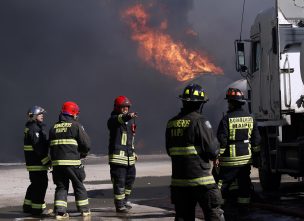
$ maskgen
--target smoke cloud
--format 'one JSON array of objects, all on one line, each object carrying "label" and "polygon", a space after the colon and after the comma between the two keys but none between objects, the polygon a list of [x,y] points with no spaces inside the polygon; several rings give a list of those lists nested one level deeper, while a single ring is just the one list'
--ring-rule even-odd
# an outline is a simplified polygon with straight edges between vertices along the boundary
[{"label": "smoke cloud", "polygon": [[[0,129],[1,139],[1,149],[0,162],[23,161],[23,128],[27,118],[25,113],[32,105],[40,105],[48,111],[44,121],[50,127],[57,119],[62,103],[66,101],[76,101],[81,108],[80,121],[92,139],[92,154],[107,154],[108,136],[106,122],[113,107],[113,99],[121,94],[129,97],[133,104],[132,110],[139,112],[137,139],[137,150],[139,154],[165,153],[164,134],[167,120],[178,112],[181,104],[176,98],[186,84],[162,74],[145,64],[137,55],[137,44],[130,39],[130,30],[119,15],[127,7],[137,3],[154,4],[151,8],[151,25],[158,25],[164,16],[168,21],[168,33],[175,39],[182,42],[188,47],[200,50],[209,56],[215,64],[223,68],[225,76],[206,75],[196,79],[207,91],[211,101],[205,105],[204,113],[211,121],[215,129],[226,106],[223,99],[225,86],[241,77],[234,70],[234,40],[239,37],[241,18],[242,0],[229,1],[209,0],[124,1],[114,0],[97,1],[63,0],[46,1],[32,0],[27,1],[17,0],[3,0],[0,4],[0,90],[1,106],[0,111],[2,124]],[[251,24],[259,11],[270,6],[274,2],[267,0],[247,1],[244,20],[243,31],[244,38],[248,38]]]}]

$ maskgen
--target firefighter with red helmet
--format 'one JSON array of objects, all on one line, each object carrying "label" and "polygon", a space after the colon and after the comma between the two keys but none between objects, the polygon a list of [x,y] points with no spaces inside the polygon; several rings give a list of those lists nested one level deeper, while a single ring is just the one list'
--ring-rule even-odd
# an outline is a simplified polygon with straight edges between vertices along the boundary
[{"label": "firefighter with red helmet", "polygon": [[[260,136],[255,118],[248,113],[242,107],[246,102],[243,92],[236,88],[229,88],[226,94],[226,98],[228,102],[228,110],[226,115],[222,119],[219,125],[217,133],[218,140],[220,141],[220,150],[219,165],[220,169],[219,174],[219,183],[226,206],[229,204],[230,199],[237,198],[237,202],[239,206],[246,206],[250,203],[251,185],[250,174],[252,159],[252,153],[259,153]],[[229,190],[235,181],[238,185],[238,197],[231,196]]]},{"label": "firefighter with red helmet", "polygon": [[79,212],[85,217],[90,216],[89,203],[86,189],[83,182],[86,177],[84,167],[81,162],[81,159],[86,157],[90,149],[90,140],[82,125],[78,122],[79,108],[75,102],[68,101],[63,104],[61,112],[59,116],[59,121],[52,126],[49,133],[50,147],[51,158],[53,167],[53,180],[56,187],[55,193],[54,210],[57,219],[61,220],[69,217],[67,210],[67,198],[69,186],[69,181],[71,181],[74,190],[76,205]]},{"label": "firefighter with red helmet", "polygon": [[25,126],[24,135],[24,152],[26,164],[26,167],[29,172],[29,176],[31,184],[28,186],[25,197],[23,207],[23,212],[35,215],[48,215],[49,211],[46,209],[46,205],[44,200],[46,192],[48,185],[48,179],[47,172],[50,165],[50,159],[48,156],[48,144],[47,135],[45,131],[45,124],[43,123],[45,111],[42,107],[34,106],[28,110],[28,120]]},{"label": "firefighter with red helmet", "polygon": [[185,220],[190,221],[195,220],[195,211],[196,205],[198,202],[204,213],[204,217],[206,221],[218,221],[222,219],[222,211],[220,208],[222,201],[221,194],[211,173],[211,165],[209,161],[216,159],[219,153],[219,144],[214,134],[210,123],[201,113],[202,107],[208,100],[205,92],[199,84],[190,84],[184,88],[183,94],[179,96],[183,103],[183,106],[179,114],[168,121],[166,131],[166,149],[168,154],[171,158],[172,164],[171,195],[171,200],[175,207],[175,220]]},{"label": "firefighter with red helmet", "polygon": [[129,112],[131,105],[130,100],[125,96],[118,96],[114,102],[114,110],[112,111],[111,116],[108,120],[107,124],[110,134],[108,150],[109,157],[110,171],[111,179],[113,184],[114,198],[114,202],[116,209],[117,213],[126,213],[132,208],[131,204],[128,200],[131,193],[136,174],[135,162],[137,159],[137,155],[135,154],[134,145],[135,127],[136,129],[135,120],[137,113],[135,112]]}]

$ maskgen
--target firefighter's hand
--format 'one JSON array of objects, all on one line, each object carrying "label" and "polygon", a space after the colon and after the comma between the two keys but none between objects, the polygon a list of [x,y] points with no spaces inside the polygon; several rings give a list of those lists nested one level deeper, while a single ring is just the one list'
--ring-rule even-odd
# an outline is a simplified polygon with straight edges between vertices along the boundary
[{"label": "firefighter's hand", "polygon": [[50,170],[52,169],[52,163],[53,162],[49,161],[48,162],[46,165],[49,171]]},{"label": "firefighter's hand", "polygon": [[139,160],[138,159],[138,155],[137,154],[133,154],[135,155],[135,161]]},{"label": "firefighter's hand", "polygon": [[80,153],[80,158],[83,159],[87,157],[88,153]]},{"label": "firefighter's hand", "polygon": [[218,166],[219,168],[219,159],[215,159],[213,162],[213,166],[217,168]]},{"label": "firefighter's hand", "polygon": [[130,112],[129,115],[131,118],[137,118],[138,116],[137,112]]}]

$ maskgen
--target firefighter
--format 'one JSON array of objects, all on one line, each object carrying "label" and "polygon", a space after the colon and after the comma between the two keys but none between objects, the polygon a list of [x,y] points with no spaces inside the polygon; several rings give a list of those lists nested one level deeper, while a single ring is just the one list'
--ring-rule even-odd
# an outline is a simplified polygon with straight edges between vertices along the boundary
[{"label": "firefighter", "polygon": [[[219,165],[220,169],[219,176],[219,186],[221,189],[222,195],[225,201],[226,207],[230,200],[236,197],[238,205],[245,209],[250,202],[251,186],[250,174],[252,159],[252,153],[257,155],[259,151],[260,137],[255,119],[241,107],[246,103],[243,92],[236,88],[229,88],[226,94],[226,98],[228,102],[228,110],[226,115],[222,119],[219,125],[217,133],[218,140],[220,141],[220,150]],[[238,187],[237,196],[232,196],[229,190],[234,183],[238,183]]]},{"label": "firefighter", "polygon": [[85,217],[90,216],[89,203],[86,189],[83,183],[85,176],[85,171],[81,161],[81,159],[86,157],[90,149],[90,140],[82,125],[78,121],[79,108],[76,103],[69,101],[63,104],[61,112],[59,116],[59,121],[52,126],[49,133],[50,147],[51,158],[53,167],[53,180],[56,187],[55,193],[54,210],[57,219],[60,220],[68,218],[70,216],[67,212],[67,198],[69,186],[69,181],[71,181],[74,190],[76,205],[79,212]]},{"label": "firefighter", "polygon": [[137,118],[137,112],[129,112],[131,105],[130,100],[125,96],[118,96],[114,102],[114,109],[111,113],[111,115],[107,122],[107,126],[109,130],[110,134],[108,150],[109,157],[110,171],[111,179],[113,184],[114,198],[114,203],[116,208],[116,212],[121,213],[126,213],[133,207],[128,199],[131,193],[136,174],[135,161],[137,160],[137,156],[134,149],[135,126],[135,118]]},{"label": "firefighter", "polygon": [[219,144],[214,134],[210,123],[201,113],[202,107],[208,100],[206,94],[200,85],[196,84],[190,84],[184,88],[183,94],[179,96],[182,101],[183,106],[179,114],[168,121],[166,131],[166,149],[168,154],[171,158],[172,164],[171,195],[171,200],[175,207],[175,220],[195,220],[195,207],[198,202],[204,213],[205,221],[215,221],[222,220],[222,211],[220,207],[222,200],[220,192],[211,173],[211,167],[210,160],[215,160],[219,153]]},{"label": "firefighter", "polygon": [[29,172],[29,176],[31,184],[28,186],[25,197],[23,207],[23,212],[35,215],[47,215],[52,212],[46,209],[46,205],[44,200],[46,192],[48,185],[48,179],[47,172],[50,165],[50,160],[48,156],[48,143],[47,136],[45,130],[45,124],[43,124],[44,117],[45,111],[42,107],[34,106],[28,110],[28,120],[25,126],[24,135],[24,150],[26,165],[26,167]]}]

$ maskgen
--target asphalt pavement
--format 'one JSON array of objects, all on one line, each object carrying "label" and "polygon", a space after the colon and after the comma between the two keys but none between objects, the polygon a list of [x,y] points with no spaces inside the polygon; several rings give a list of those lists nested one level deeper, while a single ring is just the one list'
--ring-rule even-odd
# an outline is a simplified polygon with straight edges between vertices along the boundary
[{"label": "asphalt pavement", "polygon": [[[133,207],[128,214],[116,214],[113,202],[113,197],[112,184],[110,180],[109,167],[106,156],[91,156],[83,162],[85,166],[86,176],[85,185],[87,189],[91,209],[92,213],[91,217],[82,218],[76,210],[74,199],[73,189],[70,187],[68,198],[68,211],[70,215],[69,220],[174,220],[174,212],[169,200],[169,188],[171,168],[170,159],[164,155],[140,156],[136,166],[137,170],[137,176],[131,198]],[[30,215],[22,213],[22,205],[26,189],[29,184],[28,173],[23,164],[0,164],[0,176],[3,180],[0,184],[0,220],[41,220],[41,217],[31,217]],[[52,209],[55,187],[52,181],[51,173],[49,173],[49,185],[46,196],[47,208]],[[165,209],[153,206],[145,205],[142,203],[148,200],[160,200],[168,203],[168,208]],[[54,217],[49,217],[42,220],[55,220]]]},{"label": "asphalt pavement", "polygon": [[[169,191],[171,168],[171,162],[167,155],[150,155],[140,156],[136,165],[137,171],[137,177],[134,186],[131,199],[133,206],[129,214],[116,214],[113,202],[113,195],[112,184],[110,180],[109,167],[106,156],[92,156],[84,161],[86,173],[85,185],[88,193],[92,216],[84,218],[77,212],[74,200],[73,190],[71,186],[70,187],[68,198],[68,211],[70,215],[69,220],[103,220],[107,221],[126,220],[174,220],[174,211],[173,206],[170,202]],[[257,194],[260,198],[247,213],[237,217],[237,221],[302,221],[302,217],[304,201],[303,184],[295,179],[287,176],[283,176],[282,184],[280,190],[266,194],[262,192],[259,182],[257,170],[252,168],[251,178]],[[0,220],[31,220],[29,221],[42,220],[39,217],[32,217],[27,214],[22,213],[22,205],[26,189],[29,184],[28,173],[22,163],[17,164],[0,164]],[[52,181],[51,173],[49,173],[49,185],[46,196],[47,208],[52,209],[55,187]],[[204,220],[202,210],[197,207],[197,220]],[[43,220],[55,220],[55,217],[43,218]]]}]

